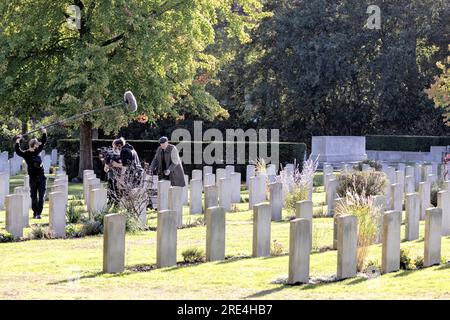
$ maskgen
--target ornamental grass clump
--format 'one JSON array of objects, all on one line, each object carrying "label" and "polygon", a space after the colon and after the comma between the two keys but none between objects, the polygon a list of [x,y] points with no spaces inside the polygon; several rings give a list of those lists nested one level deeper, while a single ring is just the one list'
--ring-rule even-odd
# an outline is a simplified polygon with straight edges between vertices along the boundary
[{"label": "ornamental grass clump", "polygon": [[363,168],[362,168],[364,164],[368,165],[376,171],[381,171],[382,169],[382,165],[377,162],[373,160],[364,160],[353,166],[353,170],[354,169],[358,171],[362,171]]},{"label": "ornamental grass clump", "polygon": [[337,191],[337,195],[344,195],[348,193],[348,192],[356,194],[363,197],[366,197],[378,195],[383,195],[387,182],[385,173],[381,172],[366,172],[357,171],[350,173],[344,173],[339,176],[339,185]]},{"label": "ornamental grass clump", "polygon": [[303,163],[303,170],[300,169],[298,164],[294,163],[294,170],[292,174],[288,174],[288,171],[284,168],[281,172],[281,174],[277,177],[277,181],[282,183],[283,189],[283,194],[286,194],[285,201],[285,208],[291,212],[295,211],[295,206],[298,201],[308,200],[310,190],[312,190],[313,186],[313,182],[314,176],[318,166],[318,158],[314,159],[310,157],[305,161]]},{"label": "ornamental grass clump", "polygon": [[364,268],[370,245],[373,244],[377,236],[378,230],[378,224],[381,214],[380,208],[374,205],[371,198],[362,196],[354,192],[347,192],[346,197],[344,198],[336,204],[335,213],[336,216],[345,215],[353,215],[357,217],[357,248],[357,269],[360,273]]}]

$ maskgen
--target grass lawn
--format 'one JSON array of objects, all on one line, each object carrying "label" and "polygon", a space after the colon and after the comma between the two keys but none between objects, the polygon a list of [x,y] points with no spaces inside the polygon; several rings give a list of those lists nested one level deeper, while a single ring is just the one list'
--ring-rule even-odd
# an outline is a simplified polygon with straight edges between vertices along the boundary
[{"label": "grass lawn", "polygon": [[[248,203],[242,203],[236,206],[236,212],[227,213],[226,238],[226,254],[234,257],[223,262],[205,263],[161,269],[153,269],[156,262],[156,232],[150,230],[126,235],[126,272],[119,275],[102,275],[102,259],[103,239],[101,235],[76,239],[54,240],[36,240],[11,243],[0,243],[0,299],[450,299],[450,263],[416,271],[401,271],[373,278],[358,277],[338,282],[290,286],[280,284],[279,280],[288,277],[288,248],[289,224],[287,220],[291,213],[283,212],[285,222],[272,222],[272,239],[282,244],[284,255],[266,258],[250,258],[252,241],[252,212],[248,210]],[[332,245],[332,218],[315,218],[313,222],[313,245],[316,250],[311,256],[310,276],[314,279],[331,276],[336,273],[337,251],[318,252],[318,248]],[[204,225],[178,230],[178,261],[182,262],[182,251],[191,247],[204,248],[206,230]],[[424,226],[422,221],[420,240],[402,243],[402,248],[409,247],[411,256],[423,255],[423,238]],[[381,261],[381,245],[373,245],[369,252],[369,259]],[[448,261],[450,257],[450,237],[442,238],[442,253]],[[319,186],[314,194],[315,207],[320,207],[325,198]],[[42,220],[30,220],[31,225],[48,223],[48,203],[46,203]],[[82,184],[70,184],[69,194],[82,194]],[[156,213],[148,210],[149,226],[156,226]],[[22,175],[11,179],[11,189],[22,183]],[[5,214],[0,211],[0,229],[4,227]],[[185,206],[185,222],[189,221],[188,208]],[[248,196],[247,192],[242,192],[244,202]]]}]

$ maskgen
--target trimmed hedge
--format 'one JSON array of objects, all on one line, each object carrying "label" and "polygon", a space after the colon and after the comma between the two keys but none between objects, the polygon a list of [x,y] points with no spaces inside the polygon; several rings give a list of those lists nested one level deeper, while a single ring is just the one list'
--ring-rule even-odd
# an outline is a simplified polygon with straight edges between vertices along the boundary
[{"label": "trimmed hedge", "polygon": [[[78,139],[60,139],[57,145],[58,153],[64,154],[67,174],[70,180],[78,175],[80,143]],[[306,151],[306,144],[302,143],[295,143],[279,142],[279,148],[280,164],[292,163],[295,160],[298,164],[302,164]],[[151,163],[159,144],[158,140],[127,140],[136,150],[140,158],[141,162]],[[97,139],[92,141],[93,153],[94,170],[99,177],[106,178],[101,167],[101,163],[97,149],[111,146],[112,140]],[[249,142],[223,142],[223,151],[224,159],[226,156],[226,143],[233,143],[235,146],[235,162],[237,162],[236,157],[237,149],[236,144],[245,143],[245,147],[246,157],[245,155],[246,164],[235,164],[235,172],[242,172],[242,178],[245,179],[245,167],[248,163]],[[203,165],[191,164],[183,164],[185,173],[191,175],[191,171],[195,169],[201,169]],[[194,157],[194,152],[195,148],[194,144],[202,143],[202,151],[210,142],[205,141],[201,142],[192,142],[191,149],[191,160],[193,163]],[[216,168],[225,167],[225,158],[223,164],[215,164],[211,166]],[[269,157],[271,154],[270,142],[269,141],[267,151]],[[175,145],[179,142],[173,142]]]},{"label": "trimmed hedge", "polygon": [[398,151],[429,152],[431,146],[445,146],[450,145],[450,137],[446,136],[402,136],[374,135],[366,136],[366,150],[391,151]]}]

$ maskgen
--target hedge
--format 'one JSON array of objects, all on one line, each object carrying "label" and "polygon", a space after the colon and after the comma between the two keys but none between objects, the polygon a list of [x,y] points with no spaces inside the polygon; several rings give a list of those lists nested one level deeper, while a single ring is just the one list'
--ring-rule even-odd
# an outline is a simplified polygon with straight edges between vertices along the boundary
[{"label": "hedge", "polygon": [[405,135],[401,136],[375,135],[366,136],[366,150],[393,151],[399,151],[430,152],[430,146],[445,146],[450,145],[450,137],[444,136],[409,136]]},{"label": "hedge", "polygon": [[[78,139],[60,139],[57,145],[58,153],[64,154],[67,173],[70,179],[78,176],[80,143]],[[306,151],[306,144],[302,143],[294,143],[280,142],[279,145],[280,164],[292,163],[294,160],[300,164],[303,162]],[[156,140],[127,140],[137,151],[141,161],[149,162],[150,164],[160,143]],[[99,140],[92,140],[94,166],[94,170],[99,177],[104,178],[104,173],[101,167],[101,162],[99,158],[98,148],[111,146],[112,140],[99,139]],[[235,163],[236,161],[236,144],[245,143],[246,157],[245,155],[246,164],[235,164],[235,172],[241,172],[241,176],[244,180],[246,171],[245,167],[248,163],[249,142],[223,142],[223,149],[224,157],[226,157],[226,143],[233,143],[235,146]],[[191,171],[195,169],[201,169],[203,165],[193,164],[184,164],[185,173],[190,175]],[[195,148],[194,144],[198,143],[202,144],[202,151],[211,142],[204,141],[202,142],[192,142],[191,151],[191,161],[193,161]],[[211,166],[216,168],[225,167],[225,164],[215,164]],[[271,155],[270,142],[268,142],[267,152],[269,157]],[[179,142],[173,142],[175,145]]]}]

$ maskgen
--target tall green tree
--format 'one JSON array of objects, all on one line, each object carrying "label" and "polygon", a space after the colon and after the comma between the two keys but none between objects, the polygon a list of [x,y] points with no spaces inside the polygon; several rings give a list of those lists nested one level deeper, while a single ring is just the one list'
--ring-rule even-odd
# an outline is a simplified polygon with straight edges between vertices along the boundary
[{"label": "tall green tree", "polygon": [[[280,128],[282,139],[290,141],[306,141],[313,135],[415,134],[441,134],[448,132],[440,120],[443,111],[434,109],[432,103],[423,92],[439,71],[434,64],[445,55],[449,31],[448,20],[450,9],[448,1],[442,0],[358,1],[336,0],[275,0],[266,2],[266,11],[273,11],[273,16],[265,18],[252,35],[252,41],[245,49],[245,55],[229,64],[230,70],[226,70],[220,79],[229,82],[228,93],[222,93],[217,97],[220,101],[227,96],[239,96],[235,102],[228,98],[229,110],[240,109],[242,118],[250,118],[257,127]],[[381,10],[381,29],[367,29],[366,24],[370,15],[366,12],[369,5],[378,5]]]},{"label": "tall green tree", "polygon": [[[244,41],[248,39],[248,33],[263,15],[260,0],[116,0],[112,1],[90,0],[57,1],[47,0],[19,0],[0,3],[0,107],[4,114],[11,115],[19,107],[23,118],[43,112],[65,117],[120,101],[125,90],[132,90],[138,101],[140,111],[145,111],[151,120],[164,113],[177,115],[183,108],[206,119],[210,119],[227,113],[205,89],[205,84],[196,80],[199,74],[217,67],[217,58],[204,50],[215,41],[215,26],[221,21],[228,35]],[[101,128],[107,132],[112,132],[127,124],[134,117],[119,108],[104,113],[88,116],[72,125],[80,127],[80,159],[79,174],[81,178],[83,170],[92,168],[92,128]],[[79,28],[70,27],[66,20],[69,5],[76,5],[81,12]]]}]

